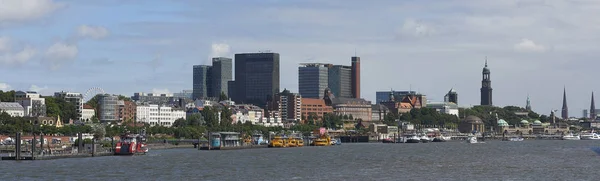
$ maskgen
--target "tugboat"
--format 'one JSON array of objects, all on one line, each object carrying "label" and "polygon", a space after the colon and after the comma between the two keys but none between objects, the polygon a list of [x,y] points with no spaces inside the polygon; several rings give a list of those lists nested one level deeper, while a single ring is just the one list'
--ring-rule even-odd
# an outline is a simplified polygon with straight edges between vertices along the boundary
[{"label": "tugboat", "polygon": [[130,155],[145,154],[148,152],[148,148],[146,146],[146,139],[145,134],[131,134],[128,132],[120,136],[120,140],[117,143],[114,150],[114,154],[117,155]]}]

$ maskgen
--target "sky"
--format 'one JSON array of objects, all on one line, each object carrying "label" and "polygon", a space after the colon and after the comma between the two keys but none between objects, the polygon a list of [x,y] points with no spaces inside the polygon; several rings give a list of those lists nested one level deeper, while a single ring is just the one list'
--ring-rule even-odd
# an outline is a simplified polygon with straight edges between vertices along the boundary
[{"label": "sky", "polygon": [[591,92],[599,89],[596,70],[600,65],[600,33],[600,1],[594,0],[442,0],[382,0],[374,1],[352,0],[223,0],[219,1],[163,0],[111,0],[95,1],[57,0],[0,0],[0,90],[33,90],[48,95],[61,90],[84,93],[95,86],[113,94],[131,95],[135,92],[176,92],[192,89],[192,65],[209,64],[211,56],[233,57],[235,53],[269,51],[280,53],[281,89],[298,90],[298,64],[316,62],[350,65],[350,57],[356,55],[361,57],[361,69],[362,97],[374,101],[376,91],[412,89],[426,95],[429,100],[440,101],[450,88],[458,90],[460,106],[478,105],[480,101],[481,73],[486,57],[491,71],[494,104],[498,106],[514,105],[524,107],[529,94],[534,111],[544,114],[561,109],[563,88],[567,90],[568,104],[571,116],[581,116],[583,109],[589,108]]}]

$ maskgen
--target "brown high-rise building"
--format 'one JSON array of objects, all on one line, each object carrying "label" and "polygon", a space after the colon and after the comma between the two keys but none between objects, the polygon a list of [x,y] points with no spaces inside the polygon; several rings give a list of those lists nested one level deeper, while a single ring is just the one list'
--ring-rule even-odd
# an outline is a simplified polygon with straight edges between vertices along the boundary
[{"label": "brown high-rise building", "polygon": [[356,56],[351,58],[351,90],[353,98],[361,98],[360,91],[360,57],[356,57]]}]

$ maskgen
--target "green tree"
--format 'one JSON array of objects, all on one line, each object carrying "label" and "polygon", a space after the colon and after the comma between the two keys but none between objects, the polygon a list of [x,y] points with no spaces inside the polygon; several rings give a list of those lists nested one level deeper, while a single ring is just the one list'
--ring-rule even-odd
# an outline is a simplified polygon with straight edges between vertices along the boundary
[{"label": "green tree", "polygon": [[15,97],[15,92],[14,90],[3,92],[5,91],[0,90],[0,102],[15,102],[14,95]]},{"label": "green tree", "polygon": [[226,94],[224,93],[226,92],[221,92],[220,96],[219,97],[219,101],[228,100],[228,98]]}]

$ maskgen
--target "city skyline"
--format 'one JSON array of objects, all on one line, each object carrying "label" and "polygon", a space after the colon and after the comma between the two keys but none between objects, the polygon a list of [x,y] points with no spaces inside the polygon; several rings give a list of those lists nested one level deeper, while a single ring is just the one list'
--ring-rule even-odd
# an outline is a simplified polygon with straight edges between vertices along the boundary
[{"label": "city skyline", "polygon": [[[83,93],[93,87],[100,87],[109,93],[131,96],[135,92],[178,92],[192,89],[192,65],[209,65],[212,57],[234,58],[233,54],[270,50],[281,55],[281,75],[280,88],[298,92],[298,64],[315,62],[348,65],[348,58],[355,55],[362,58],[361,75],[361,97],[375,101],[375,92],[393,89],[399,91],[411,89],[426,94],[429,100],[441,101],[449,89],[454,88],[458,92],[461,106],[478,105],[480,101],[481,71],[486,55],[492,73],[494,106],[514,105],[524,107],[528,93],[533,111],[544,114],[561,109],[563,87],[566,87],[570,116],[589,108],[590,93],[600,88],[589,75],[600,62],[594,61],[600,54],[595,44],[600,37],[595,34],[597,27],[585,20],[599,14],[600,2],[568,2],[474,1],[467,3],[452,1],[437,2],[357,1],[289,1],[276,3],[271,1],[245,1],[232,3],[165,1],[109,1],[95,2],[32,0],[28,3],[0,13],[0,69],[0,90],[35,90],[47,96],[62,90]],[[23,3],[18,0],[9,0],[4,3]],[[226,11],[237,7],[245,7],[238,11]],[[572,15],[565,18],[555,11]]]}]

